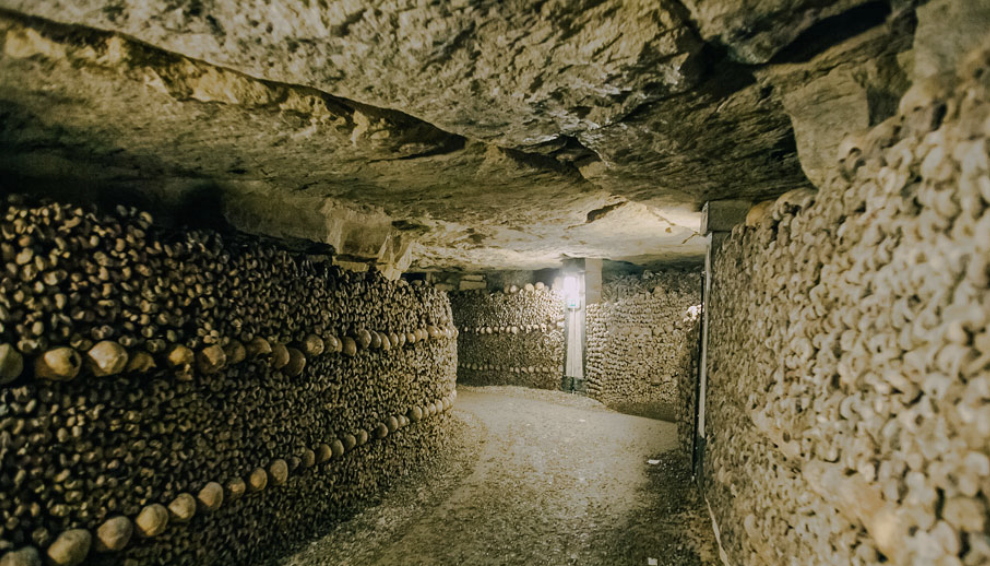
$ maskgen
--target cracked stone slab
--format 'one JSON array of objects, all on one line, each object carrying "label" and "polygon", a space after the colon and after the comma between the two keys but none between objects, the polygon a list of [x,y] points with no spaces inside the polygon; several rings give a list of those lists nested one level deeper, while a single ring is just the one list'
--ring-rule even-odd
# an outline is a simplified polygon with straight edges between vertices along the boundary
[{"label": "cracked stone slab", "polygon": [[760,84],[775,90],[791,122],[797,144],[797,153],[803,170],[813,185],[822,186],[834,171],[839,146],[847,136],[858,134],[894,115],[899,101],[912,82],[900,65],[900,57],[911,49],[913,23],[893,20],[889,25],[879,26],[833,46],[808,60],[769,65],[756,71]]},{"label": "cracked stone slab", "polygon": [[677,202],[692,202],[728,198],[754,198],[768,194],[779,194],[807,183],[797,158],[791,126],[779,103],[746,70],[731,65],[712,73],[711,77],[690,93],[674,96],[647,106],[618,124],[582,136],[582,142],[602,155],[602,161],[581,166],[584,176],[597,184],[635,200],[661,206]]},{"label": "cracked stone slab", "polygon": [[703,38],[726,48],[736,61],[753,64],[767,62],[782,49],[793,42],[804,32],[820,21],[833,17],[865,3],[870,0],[843,0],[835,1],[811,0],[683,0],[690,13],[690,20],[696,24]]},{"label": "cracked stone slab", "polygon": [[61,22],[120,32],[168,51],[240,71],[255,77],[307,86],[370,105],[401,110],[447,131],[506,147],[528,148],[611,123],[641,104],[692,87],[701,62],[702,42],[683,20],[684,11],[676,1],[628,2],[621,0],[483,0],[429,3],[401,0],[362,2],[351,0],[324,1],[218,0],[1,0],[0,7]]}]

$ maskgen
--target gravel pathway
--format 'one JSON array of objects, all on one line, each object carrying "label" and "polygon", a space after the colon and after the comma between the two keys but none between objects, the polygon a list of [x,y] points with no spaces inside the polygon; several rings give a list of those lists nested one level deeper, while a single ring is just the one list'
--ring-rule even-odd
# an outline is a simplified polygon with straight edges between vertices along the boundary
[{"label": "gravel pathway", "polygon": [[556,392],[538,392],[516,388],[461,388],[453,413],[460,420],[450,448],[433,466],[400,482],[376,507],[370,508],[285,561],[284,566],[340,565],[345,566],[506,566],[517,565],[648,566],[715,566],[719,563],[709,520],[685,467],[669,451],[677,445],[674,424],[612,412],[593,401]]}]

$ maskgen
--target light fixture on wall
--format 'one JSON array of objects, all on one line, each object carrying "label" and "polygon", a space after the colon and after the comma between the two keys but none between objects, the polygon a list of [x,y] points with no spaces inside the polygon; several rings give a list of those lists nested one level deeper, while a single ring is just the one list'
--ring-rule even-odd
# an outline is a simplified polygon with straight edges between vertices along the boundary
[{"label": "light fixture on wall", "polygon": [[581,301],[579,280],[577,274],[565,274],[564,278],[563,289],[566,306],[571,309],[576,309],[580,308],[580,299]]}]

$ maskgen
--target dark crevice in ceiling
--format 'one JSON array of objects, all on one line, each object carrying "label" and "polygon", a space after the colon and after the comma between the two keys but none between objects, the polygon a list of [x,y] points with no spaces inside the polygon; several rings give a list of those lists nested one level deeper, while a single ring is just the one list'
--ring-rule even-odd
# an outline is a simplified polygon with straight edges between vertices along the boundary
[{"label": "dark crevice in ceiling", "polygon": [[464,149],[468,139],[451,133],[449,136],[442,140],[432,148],[419,153],[398,156],[393,159],[383,160],[369,160],[369,163],[378,163],[386,161],[406,161],[433,157],[455,153]]},{"label": "dark crevice in ceiling", "polygon": [[407,220],[398,220],[392,222],[392,227],[402,232],[417,233],[427,233],[430,229],[428,226]]},{"label": "dark crevice in ceiling", "polygon": [[559,162],[577,167],[583,166],[595,161],[600,161],[600,158],[596,152],[585,146],[576,138],[569,136],[561,136],[562,146],[555,150],[551,155]]},{"label": "dark crevice in ceiling", "polygon": [[[422,144],[435,143],[438,147],[422,153],[405,156],[411,158],[455,151],[464,147],[464,137],[444,131],[427,122],[405,113],[392,109],[373,106],[331,94],[309,86],[258,78],[234,69],[167,51],[122,33],[99,30],[88,27],[59,23],[0,8],[0,16],[43,30],[45,35],[59,42],[88,44],[95,46],[103,44],[110,38],[115,36],[123,38],[137,48],[130,51],[129,56],[135,65],[145,65],[152,68],[160,69],[191,62],[199,65],[204,69],[216,69],[264,86],[274,92],[283,92],[282,97],[269,101],[267,105],[274,106],[283,101],[286,93],[290,91],[313,95],[321,99],[329,110],[353,122],[353,116],[357,111],[373,120],[383,120],[402,130],[406,137],[413,138]],[[187,99],[195,100],[191,93]],[[182,85],[177,85],[175,89],[181,89]],[[178,98],[178,93],[172,92]]]},{"label": "dark crevice in ceiling", "polygon": [[[45,35],[57,41],[100,46],[113,36],[124,38],[136,47],[129,55],[135,65],[142,65],[159,70],[176,99],[197,102],[196,94],[179,81],[168,82],[170,70],[190,62],[200,65],[204,72],[213,68],[263,86],[273,92],[282,92],[280,96],[261,105],[242,104],[247,107],[278,109],[279,104],[285,101],[289,92],[316,97],[323,101],[327,110],[347,120],[351,130],[361,127],[355,122],[355,114],[359,112],[372,121],[379,120],[385,122],[392,138],[397,133],[409,141],[408,146],[425,148],[408,154],[397,153],[394,158],[369,160],[368,163],[413,160],[461,152],[471,139],[443,130],[428,122],[394,109],[374,106],[334,95],[308,86],[256,78],[243,72],[167,51],[121,33],[104,31],[82,26],[58,23],[0,8],[0,17],[5,17],[43,31]],[[510,148],[498,148],[505,154],[530,167],[565,174],[570,177],[580,177],[577,166],[598,159],[597,155],[572,137],[562,136],[555,148],[546,156]],[[214,101],[207,104],[226,104]],[[234,174],[244,174],[241,169]]]},{"label": "dark crevice in ceiling", "polygon": [[770,64],[807,62],[828,49],[885,22],[892,12],[889,3],[885,1],[875,1],[857,6],[840,14],[822,20],[807,29],[792,42],[777,53],[771,60]]},{"label": "dark crevice in ceiling", "polygon": [[620,202],[605,206],[588,212],[586,222],[588,224],[605,217],[608,213],[617,209],[625,205],[626,201]]}]

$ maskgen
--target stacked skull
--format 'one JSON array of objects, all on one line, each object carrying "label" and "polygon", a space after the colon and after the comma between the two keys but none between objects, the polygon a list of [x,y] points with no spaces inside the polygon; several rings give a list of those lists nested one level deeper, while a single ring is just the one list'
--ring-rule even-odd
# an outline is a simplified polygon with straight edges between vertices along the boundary
[{"label": "stacked skull", "polygon": [[[124,208],[108,213],[12,196],[0,226],[0,249],[6,265],[0,283],[0,554],[34,547],[52,563],[74,563],[78,555],[95,564],[245,564],[270,556],[346,517],[362,501],[436,451],[445,442],[448,418],[442,410],[410,426],[409,415],[433,405],[448,409],[454,395],[456,352],[450,307],[445,295],[428,287],[388,281],[376,273],[344,273],[329,261],[288,253],[251,239],[201,231],[178,232],[155,226],[148,214]],[[389,435],[343,451],[344,440],[388,426]],[[373,339],[346,355],[344,341],[367,336]]]},{"label": "stacked skull", "polygon": [[517,385],[547,389],[559,389],[562,372],[564,333],[562,328],[563,314],[563,299],[560,294],[539,283],[521,288],[512,286],[498,292],[479,290],[449,293],[455,324],[459,330],[458,343],[458,379],[461,383],[477,385]]},{"label": "stacked skull", "polygon": [[690,445],[690,429],[697,368],[696,363],[697,355],[701,285],[699,272],[670,270],[656,272],[646,271],[639,275],[619,275],[606,277],[603,286],[603,303],[588,305],[586,320],[586,372],[589,395],[607,404],[660,413],[666,413],[686,426],[681,432],[683,446]]},{"label": "stacked skull", "polygon": [[901,103],[900,113],[861,137],[846,140],[834,173],[818,193],[805,189],[783,195],[773,206],[754,209],[745,226],[737,228],[715,256],[710,311],[706,492],[722,531],[722,540],[734,564],[936,564],[973,565],[990,563],[990,443],[990,150],[990,52],[978,52],[963,65],[957,80],[946,77],[915,85]]}]

